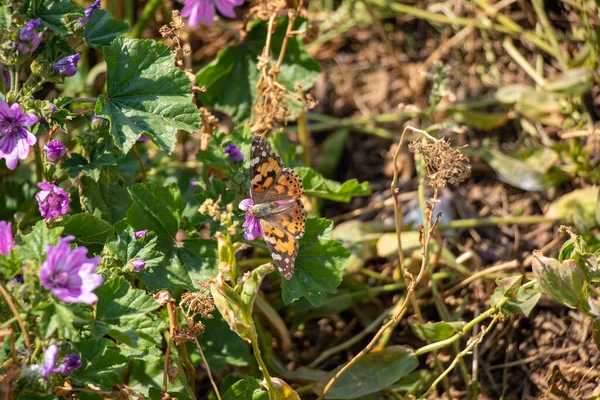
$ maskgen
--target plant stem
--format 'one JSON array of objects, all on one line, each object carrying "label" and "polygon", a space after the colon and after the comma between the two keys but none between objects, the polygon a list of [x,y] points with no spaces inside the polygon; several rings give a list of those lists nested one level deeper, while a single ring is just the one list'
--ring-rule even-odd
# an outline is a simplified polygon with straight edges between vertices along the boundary
[{"label": "plant stem", "polygon": [[218,400],[222,400],[221,399],[220,393],[218,387],[215,382],[211,372],[211,370],[209,366],[201,346],[197,338],[194,338],[196,346],[199,351],[204,365],[210,380],[212,386],[218,399]]},{"label": "plant stem", "polygon": [[147,183],[147,172],[142,158],[136,145],[134,143],[133,150],[135,155],[138,160],[140,166],[142,178],[142,183]]},{"label": "plant stem", "polygon": [[545,223],[551,223],[556,222],[556,219],[549,217],[536,215],[534,216],[519,216],[499,217],[481,218],[463,219],[452,221],[446,224],[440,224],[440,230],[449,229],[467,229],[481,227],[503,225],[531,225]]},{"label": "plant stem", "polygon": [[139,38],[150,21],[153,17],[158,7],[163,2],[160,0],[150,0],[146,5],[143,10],[139,20],[131,30],[129,35],[133,38]]},{"label": "plant stem", "polygon": [[303,162],[306,166],[310,166],[310,153],[308,149],[309,140],[310,134],[308,130],[306,114],[302,112],[299,116],[297,120],[298,134],[299,140],[302,147],[302,156]]},{"label": "plant stem", "polygon": [[249,316],[249,324],[251,328],[252,334],[250,335],[251,343],[254,355],[265,380],[265,385],[266,385],[270,400],[275,400],[274,397],[273,386],[271,378],[267,368],[262,358],[261,353],[258,342],[258,338],[255,324],[251,316]]},{"label": "plant stem", "polygon": [[44,174],[44,168],[41,153],[38,142],[32,146],[34,149],[35,158],[36,166],[36,170],[37,178],[38,182],[43,182],[45,181]]}]

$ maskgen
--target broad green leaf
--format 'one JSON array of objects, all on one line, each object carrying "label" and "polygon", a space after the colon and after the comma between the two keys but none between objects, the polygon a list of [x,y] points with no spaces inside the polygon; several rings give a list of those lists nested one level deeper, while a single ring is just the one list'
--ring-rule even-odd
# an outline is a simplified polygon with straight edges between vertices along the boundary
[{"label": "broad green leaf", "polygon": [[164,255],[163,261],[157,264],[151,263],[139,274],[139,278],[146,284],[149,290],[156,291],[164,289],[173,290],[181,288],[192,291],[200,289],[198,280],[207,281],[215,277],[219,263],[217,252],[217,242],[209,239],[187,239],[176,245],[171,245],[164,243],[159,243],[156,249]]},{"label": "broad green leaf", "polygon": [[599,192],[598,187],[589,187],[581,189],[577,189],[562,196],[552,202],[548,208],[545,215],[550,218],[572,222],[573,221],[579,226],[584,226],[590,229],[598,226],[598,221],[596,217],[596,213],[599,202],[598,201]]},{"label": "broad green leaf", "polygon": [[480,152],[484,159],[495,171],[498,175],[498,179],[512,186],[528,191],[542,191],[546,189],[545,177],[543,173],[524,162],[493,149]]},{"label": "broad green leaf", "polygon": [[22,271],[23,262],[16,253],[15,251],[11,251],[10,255],[6,256],[7,255],[0,254],[0,273],[4,279],[11,279]]},{"label": "broad green leaf", "polygon": [[241,338],[251,343],[253,334],[245,307],[240,295],[224,281],[223,277],[220,273],[216,279],[210,280],[210,289],[215,305],[219,312],[232,330]]},{"label": "broad green leaf", "polygon": [[201,345],[209,365],[213,373],[222,373],[228,364],[240,367],[244,367],[249,365],[252,358],[248,344],[241,339],[237,334],[232,331],[227,323],[217,311],[213,311],[213,319],[207,319],[203,320],[206,329],[198,339]]},{"label": "broad green leaf", "polygon": [[181,216],[186,204],[185,200],[181,199],[179,190],[175,185],[163,186],[157,183],[150,182],[146,184],[138,184],[133,186],[128,189],[132,200],[132,204],[127,212],[127,222],[137,231],[147,229],[155,233],[161,239],[172,243],[175,239],[179,226]]},{"label": "broad green leaf", "polygon": [[[390,346],[380,351],[370,353],[362,357],[340,376],[325,397],[327,399],[354,399],[387,388],[414,370],[420,364],[414,352],[406,347],[398,346]],[[320,395],[328,381],[344,366],[342,365],[332,371],[319,380],[313,390]]]},{"label": "broad green leaf", "polygon": [[80,177],[80,198],[83,208],[88,211],[94,216],[114,224],[126,217],[126,213],[131,204],[131,199],[126,187],[118,175],[104,170],[97,182],[87,176]]},{"label": "broad green leaf", "polygon": [[265,276],[274,271],[275,267],[270,263],[259,266],[253,270],[249,277],[244,281],[240,295],[242,303],[248,315],[252,315],[254,302],[260,288],[260,285]]},{"label": "broad green leaf", "polygon": [[269,400],[269,393],[264,389],[259,381],[254,378],[247,378],[234,383],[222,396],[222,400]]},{"label": "broad green leaf", "polygon": [[122,343],[135,347],[142,346],[144,341],[155,344],[160,344],[162,339],[160,332],[161,322],[157,317],[150,313],[160,307],[159,303],[150,295],[143,290],[135,289],[122,277],[117,277],[103,283],[95,292],[99,298],[96,308],[96,319],[92,327],[92,335],[97,338],[107,335]]},{"label": "broad green leaf", "polygon": [[136,239],[134,235],[135,233],[134,229],[128,226],[122,221],[115,226],[117,233],[117,240],[107,244],[107,247],[124,265],[136,259],[140,259],[146,262],[145,268],[150,268],[157,267],[163,264],[164,258],[164,254],[156,250],[157,238],[155,234],[150,232],[145,235],[140,239]]},{"label": "broad green leaf", "polygon": [[57,244],[59,237],[63,231],[63,227],[58,227],[48,228],[44,220],[39,220],[28,235],[17,235],[16,241],[19,246],[17,253],[21,259],[31,259],[36,261],[41,265],[46,256],[45,249],[48,246],[53,246]]},{"label": "broad green leaf", "polygon": [[537,281],[543,292],[549,295],[555,300],[572,308],[576,308],[585,313],[589,313],[590,307],[588,302],[589,294],[588,283],[585,273],[579,265],[574,260],[565,260],[562,263],[552,258],[544,257],[542,253],[538,251],[533,253],[533,259],[532,268]]},{"label": "broad green leaf", "polygon": [[[149,349],[148,353],[143,355],[143,357],[136,357],[132,358],[129,370],[131,375],[129,377],[128,387],[137,392],[146,395],[150,395],[149,390],[156,389],[162,389],[164,370],[164,358],[162,349],[155,347]],[[174,383],[167,381],[167,388],[170,393],[184,390],[181,375]],[[186,396],[179,399],[186,399],[189,397]],[[160,399],[160,395],[156,398]]]},{"label": "broad green leaf", "polygon": [[509,117],[508,113],[492,113],[471,109],[467,109],[463,107],[451,107],[448,111],[456,121],[478,129],[487,130],[495,129],[504,126],[509,121]]},{"label": "broad green leaf", "polygon": [[56,1],[50,0],[45,0],[37,2],[31,2],[33,7],[29,12],[31,19],[41,18],[41,26],[45,28],[49,28],[57,34],[66,35],[70,34],[70,30],[67,25],[65,18],[83,16],[83,9],[78,6],[70,0],[60,0]]},{"label": "broad green leaf", "polygon": [[100,96],[95,108],[95,113],[110,120],[110,133],[116,146],[126,154],[141,135],[145,134],[162,150],[169,153],[174,149],[177,129],[193,132],[200,127],[200,117],[196,106],[192,103],[191,90],[191,83],[184,72],[175,67],[174,57],[169,47],[162,43],[151,40],[139,40],[121,36],[114,40],[104,51],[107,67],[107,94]]},{"label": "broad green leaf", "polygon": [[79,342],[74,342],[73,345],[81,359],[82,365],[80,369],[75,370],[70,377],[75,385],[84,387],[91,382],[105,390],[111,390],[113,384],[117,384],[121,382],[119,374],[126,365],[126,357],[120,354],[119,349],[113,341],[103,338],[97,339],[85,339]]},{"label": "broad green leaf", "polygon": [[57,225],[64,227],[63,235],[74,235],[76,244],[96,249],[101,249],[109,238],[114,234],[114,230],[113,225],[90,214],[84,213],[74,214],[65,216]]},{"label": "broad green leaf", "polygon": [[43,339],[47,339],[54,335],[56,331],[62,337],[71,340],[77,340],[78,334],[73,325],[73,321],[75,317],[74,313],[68,308],[59,303],[50,302],[46,302],[37,305],[32,311],[32,314],[40,317],[38,327]]},{"label": "broad green leaf", "polygon": [[[198,72],[196,76],[198,86],[205,86],[207,90],[197,94],[198,99],[204,104],[225,112],[238,122],[243,122],[249,118],[256,96],[256,86],[259,76],[257,68],[257,58],[261,53],[266,41],[267,33],[267,21],[258,21],[251,27],[243,44],[235,46],[229,46],[218,54],[217,59]],[[295,92],[294,86],[299,83],[305,91],[312,87],[320,71],[319,63],[311,58],[304,48],[301,35],[295,35],[289,39],[283,62],[281,66],[278,81],[290,90]],[[277,20],[276,28],[271,40],[272,59],[277,60],[287,28],[287,17]],[[295,30],[301,31],[306,28],[306,20],[298,18],[294,27]],[[290,102],[296,111],[301,110],[297,102]]]},{"label": "broad green leaf", "polygon": [[371,193],[367,182],[359,183],[355,178],[342,183],[326,179],[321,175],[308,167],[298,167],[294,168],[302,180],[306,194],[334,201],[343,202],[349,202],[353,197],[370,195]]},{"label": "broad green leaf", "polygon": [[294,276],[289,280],[282,279],[282,296],[284,303],[288,304],[304,296],[313,306],[320,306],[327,293],[334,293],[341,280],[342,273],[351,254],[340,242],[332,239],[331,234],[333,226],[332,220],[313,218],[306,219],[305,233],[299,244],[299,253],[296,259]]},{"label": "broad green leaf", "polygon": [[91,161],[89,161],[79,153],[72,153],[70,158],[64,161],[62,165],[62,168],[66,169],[71,180],[75,180],[82,172],[87,175],[95,181],[97,181],[100,177],[101,172],[108,167],[117,165],[116,159],[106,146],[101,145],[94,148],[92,152]]},{"label": "broad green leaf", "polygon": [[92,17],[83,34],[83,38],[93,47],[109,45],[115,38],[127,32],[128,32],[129,27],[127,23],[111,17],[103,10],[95,10]]},{"label": "broad green leaf", "polygon": [[409,318],[409,325],[416,336],[423,340],[435,342],[446,339],[461,331],[461,330],[465,323],[456,321],[454,322],[428,322],[423,324],[419,323],[413,318]]}]

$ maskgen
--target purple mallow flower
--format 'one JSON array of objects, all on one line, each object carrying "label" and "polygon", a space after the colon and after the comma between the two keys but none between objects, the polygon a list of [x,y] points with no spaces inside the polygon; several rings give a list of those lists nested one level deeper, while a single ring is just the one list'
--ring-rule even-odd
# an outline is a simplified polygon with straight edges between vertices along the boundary
[{"label": "purple mallow flower", "polygon": [[81,359],[77,353],[72,353],[66,356],[64,360],[58,367],[56,371],[64,375],[67,375],[71,373],[75,370],[81,368]]},{"label": "purple mallow flower", "polygon": [[133,266],[133,270],[136,272],[141,272],[145,267],[146,266],[146,262],[145,261],[140,259],[135,259],[137,260],[133,260],[131,263]]},{"label": "purple mallow flower", "polygon": [[38,202],[41,215],[46,219],[56,218],[67,213],[68,209],[68,204],[70,199],[68,193],[63,189],[56,185],[45,182],[41,182],[36,185],[42,190],[35,195]]},{"label": "purple mallow flower", "polygon": [[148,230],[143,230],[135,232],[134,231],[134,236],[136,240],[138,240],[144,237],[148,232]]},{"label": "purple mallow flower", "polygon": [[44,354],[44,361],[42,369],[42,377],[46,378],[53,373],[56,372],[56,363],[58,359],[58,346],[52,343],[46,350]]},{"label": "purple mallow flower", "polygon": [[68,56],[61,59],[53,65],[54,72],[59,75],[69,77],[75,75],[77,68],[77,64],[81,54],[77,53],[74,55]]},{"label": "purple mallow flower", "polygon": [[255,204],[252,198],[248,198],[241,201],[239,205],[240,209],[247,212],[244,224],[242,226],[247,229],[244,234],[244,238],[250,241],[254,240],[258,237],[262,237],[262,233],[259,221],[259,219],[246,211]]},{"label": "purple mallow flower", "polygon": [[137,140],[136,142],[138,143],[145,142],[150,140],[147,136],[143,135],[141,135]]},{"label": "purple mallow flower", "polygon": [[243,4],[245,0],[181,0],[185,5],[181,12],[182,17],[189,17],[189,26],[193,28],[198,25],[201,21],[210,26],[213,22],[216,11],[215,6],[219,13],[229,18],[235,18],[236,16],[234,8]]},{"label": "purple mallow flower", "polygon": [[10,255],[11,248],[14,246],[14,239],[12,233],[11,227],[12,223],[10,222],[0,221],[0,254],[6,255]]},{"label": "purple mallow flower", "polygon": [[57,161],[66,154],[67,150],[66,146],[59,141],[55,140],[52,140],[44,146],[47,158],[52,162],[56,162]]},{"label": "purple mallow flower", "polygon": [[36,38],[35,28],[40,25],[42,19],[38,18],[37,19],[28,21],[21,29],[19,35],[19,39],[24,42],[30,42]]},{"label": "purple mallow flower", "polygon": [[235,162],[242,161],[244,160],[244,156],[240,150],[235,144],[231,143],[225,147],[224,152],[224,153],[229,155],[230,160]]},{"label": "purple mallow flower", "polygon": [[67,237],[59,239],[58,245],[46,247],[47,256],[40,270],[40,278],[44,288],[48,289],[57,297],[61,300],[68,303],[81,303],[92,304],[98,301],[97,295],[92,291],[102,284],[103,280],[102,276],[94,273],[100,262],[100,258],[87,258],[87,248],[82,246],[71,250],[70,243],[74,238],[72,235]]},{"label": "purple mallow flower", "polygon": [[101,4],[101,0],[95,0],[93,4],[88,7],[84,12],[85,13],[85,17],[84,18],[80,18],[78,19],[78,23],[83,26],[87,25],[90,21],[94,11],[100,8]]},{"label": "purple mallow flower", "polygon": [[16,167],[18,159],[25,160],[29,154],[30,147],[34,145],[37,141],[36,137],[26,128],[34,125],[38,122],[38,118],[33,114],[29,114],[23,113],[19,104],[15,103],[10,106],[4,100],[0,100],[0,159],[5,159],[7,167],[13,171]]}]

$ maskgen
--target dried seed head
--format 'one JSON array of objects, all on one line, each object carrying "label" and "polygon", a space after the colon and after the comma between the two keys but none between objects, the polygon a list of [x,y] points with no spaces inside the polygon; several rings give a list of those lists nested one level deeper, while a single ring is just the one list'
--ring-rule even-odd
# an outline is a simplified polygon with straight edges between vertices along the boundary
[{"label": "dried seed head", "polygon": [[212,298],[206,294],[209,289],[208,284],[200,281],[201,289],[200,293],[195,293],[187,292],[183,294],[179,305],[184,311],[186,318],[192,318],[198,315],[203,318],[212,318],[211,314],[215,308]]},{"label": "dried seed head", "polygon": [[409,144],[409,150],[414,153],[422,155],[425,163],[430,181],[430,185],[436,188],[446,187],[448,183],[456,185],[465,180],[467,174],[472,170],[467,157],[456,148],[452,148],[448,140],[441,139],[431,143],[413,143]]},{"label": "dried seed head", "polygon": [[174,329],[173,339],[177,345],[190,341],[193,341],[205,331],[205,325],[200,321],[190,326],[179,326]]}]

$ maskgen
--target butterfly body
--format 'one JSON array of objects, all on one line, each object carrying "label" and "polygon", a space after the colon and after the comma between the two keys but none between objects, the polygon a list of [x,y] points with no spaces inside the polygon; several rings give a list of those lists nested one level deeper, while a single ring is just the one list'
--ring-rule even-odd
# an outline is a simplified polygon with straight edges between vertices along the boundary
[{"label": "butterfly body", "polygon": [[281,160],[273,151],[267,141],[263,138],[255,136],[252,144],[250,161],[251,171],[251,204],[245,208],[247,214],[259,221],[261,234],[271,253],[274,263],[285,278],[289,279],[293,276],[295,259],[298,253],[299,246],[298,241],[304,234],[305,216],[302,203],[300,199],[304,192],[301,180],[295,171],[289,168],[285,168]]}]

